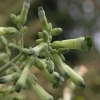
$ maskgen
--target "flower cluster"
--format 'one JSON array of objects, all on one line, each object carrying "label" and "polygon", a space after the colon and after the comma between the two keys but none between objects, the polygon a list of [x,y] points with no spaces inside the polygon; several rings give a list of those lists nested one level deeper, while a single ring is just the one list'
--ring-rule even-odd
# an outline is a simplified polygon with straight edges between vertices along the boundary
[{"label": "flower cluster", "polygon": [[[19,30],[13,27],[0,27],[0,42],[5,49],[6,51],[6,53],[0,53],[0,60],[4,61],[5,65],[1,67],[0,68],[0,75],[2,75],[2,77],[0,77],[0,84],[5,84],[8,82],[12,81],[13,85],[6,88],[2,88],[0,89],[0,93],[3,95],[1,99],[7,94],[5,93],[11,93],[15,92],[15,91],[19,93],[22,89],[27,89],[25,88],[30,87],[38,97],[39,99],[40,100],[53,100],[53,97],[44,90],[37,82],[37,78],[31,72],[30,74],[30,70],[32,70],[36,67],[40,70],[43,75],[48,79],[54,88],[57,88],[63,84],[64,80],[68,80],[69,79],[75,84],[82,87],[85,87],[86,85],[83,78],[80,76],[72,69],[65,63],[65,59],[63,55],[64,54],[68,52],[71,49],[85,50],[85,49],[89,51],[92,47],[92,41],[91,37],[87,36],[88,37],[80,37],[75,39],[71,39],[59,41],[56,41],[52,42],[52,36],[54,36],[59,35],[62,31],[62,29],[60,28],[52,28],[52,24],[48,22],[46,17],[45,12],[42,7],[39,7],[38,9],[38,13],[42,28],[42,32],[38,32],[38,37],[40,38],[36,40],[36,41],[38,45],[32,48],[24,48],[23,36],[27,31],[28,28],[25,26],[24,25],[27,19],[27,15],[30,4],[30,0],[25,0],[23,4],[23,6],[20,15],[16,16],[15,14],[11,14],[10,17],[13,23],[16,24]],[[13,39],[13,42],[10,43],[9,44],[4,36],[5,35],[11,35],[15,34],[15,33],[19,35],[19,41],[17,41]],[[11,54],[11,50],[15,48],[16,48],[20,51],[19,55],[14,58],[10,61],[9,62],[9,58]],[[58,69],[61,74],[58,73],[57,70]]]}]

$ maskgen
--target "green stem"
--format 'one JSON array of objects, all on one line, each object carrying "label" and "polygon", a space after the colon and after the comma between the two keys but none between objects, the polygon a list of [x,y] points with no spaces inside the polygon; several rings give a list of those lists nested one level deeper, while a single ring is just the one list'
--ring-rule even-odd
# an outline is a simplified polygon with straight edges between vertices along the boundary
[{"label": "green stem", "polygon": [[17,56],[9,62],[2,67],[0,69],[0,74],[4,73],[11,65],[13,63],[17,62],[21,56],[21,54],[20,54]]},{"label": "green stem", "polygon": [[20,32],[20,37],[21,47],[24,47],[23,36],[22,27],[21,25]]}]

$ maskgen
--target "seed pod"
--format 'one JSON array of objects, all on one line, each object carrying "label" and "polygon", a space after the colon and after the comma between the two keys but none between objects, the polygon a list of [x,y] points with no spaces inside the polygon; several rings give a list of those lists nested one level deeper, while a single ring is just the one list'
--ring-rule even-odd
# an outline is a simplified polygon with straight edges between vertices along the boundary
[{"label": "seed pod", "polygon": [[79,86],[84,87],[86,86],[86,83],[85,83],[83,78],[80,76],[72,69],[67,65],[64,63],[63,64],[69,72],[70,74],[70,78],[73,83]]},{"label": "seed pod", "polygon": [[6,47],[7,45],[7,41],[5,37],[1,36],[0,37],[0,41],[2,45],[2,46]]},{"label": "seed pod", "polygon": [[18,24],[19,20],[19,16],[18,18],[15,14],[11,14],[10,17],[10,18],[14,24]]},{"label": "seed pod", "polygon": [[52,29],[53,30],[49,33],[53,36],[56,36],[60,34],[62,31],[62,29],[60,28],[56,28]]}]

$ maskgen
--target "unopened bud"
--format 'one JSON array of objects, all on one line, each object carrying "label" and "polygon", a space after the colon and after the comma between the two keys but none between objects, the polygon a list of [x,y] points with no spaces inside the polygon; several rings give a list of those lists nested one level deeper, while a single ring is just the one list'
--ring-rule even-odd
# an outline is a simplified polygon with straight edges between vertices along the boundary
[{"label": "unopened bud", "polygon": [[60,28],[56,28],[52,29],[53,30],[49,33],[53,36],[56,36],[60,34],[62,31],[62,29]]}]

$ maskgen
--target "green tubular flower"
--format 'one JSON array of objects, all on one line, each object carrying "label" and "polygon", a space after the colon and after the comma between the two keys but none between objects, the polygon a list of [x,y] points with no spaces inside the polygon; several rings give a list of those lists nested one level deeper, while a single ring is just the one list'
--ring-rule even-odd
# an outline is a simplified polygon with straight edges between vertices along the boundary
[{"label": "green tubular flower", "polygon": [[15,92],[16,90],[16,92],[20,92],[23,87],[24,89],[24,87],[26,83],[27,78],[29,74],[29,70],[30,72],[29,67],[28,65],[26,66],[25,67],[21,75],[16,84]]},{"label": "green tubular flower", "polygon": [[61,66],[62,60],[60,56],[56,53],[55,53],[52,55],[53,59],[53,60],[56,66]]},{"label": "green tubular flower", "polygon": [[31,89],[32,89],[39,99],[40,100],[53,100],[53,97],[44,90],[41,86],[36,83],[34,86],[33,81],[33,79],[32,81],[30,77],[29,76],[27,82]]},{"label": "green tubular flower", "polygon": [[60,34],[62,31],[62,29],[60,28],[56,28],[52,29],[53,30],[49,33],[53,36],[56,36]]},{"label": "green tubular flower", "polygon": [[61,57],[60,58],[59,54],[55,53],[54,55],[53,53],[53,60],[55,64],[55,67],[56,65],[62,74],[66,79],[70,78],[70,75],[68,70],[64,67],[62,63],[63,63]]},{"label": "green tubular flower", "polygon": [[52,60],[50,59],[47,61],[46,62],[47,65],[46,68],[51,75],[54,71],[55,66]]},{"label": "green tubular flower", "polygon": [[41,43],[35,47],[33,48],[29,51],[29,55],[34,55],[34,56],[39,54],[42,50],[47,48],[48,47],[47,43],[43,42]]},{"label": "green tubular flower", "polygon": [[16,92],[20,92],[21,90],[21,89],[25,87],[26,81],[28,77],[30,71],[30,67],[31,68],[34,61],[34,58],[33,57],[29,57],[28,60],[27,60],[24,68],[21,75],[16,84],[16,88],[15,89]]},{"label": "green tubular flower", "polygon": [[86,83],[85,83],[83,78],[80,76],[72,69],[67,65],[64,63],[63,64],[69,72],[70,74],[70,78],[73,83],[79,86],[84,87],[86,86]]},{"label": "green tubular flower", "polygon": [[0,27],[0,36],[5,35],[13,35],[18,32],[16,28],[12,27]]},{"label": "green tubular flower", "polygon": [[48,70],[44,70],[46,71],[41,71],[41,72],[50,82],[51,83],[54,85],[54,84],[58,84],[56,85],[61,86],[63,84],[59,84],[65,82],[61,80],[64,79],[56,72],[55,71],[51,74],[49,74]]},{"label": "green tubular flower", "polygon": [[44,61],[36,57],[35,58],[35,66],[42,71],[44,71],[47,65],[46,64]]},{"label": "green tubular flower", "polygon": [[22,25],[25,24],[26,20],[27,20],[27,16],[28,10],[30,6],[30,0],[24,0],[23,6],[22,9],[20,16],[20,21],[18,22]]},{"label": "green tubular flower", "polygon": [[64,78],[69,79],[70,78],[70,74],[66,67],[64,65],[63,67],[63,63],[61,66],[57,66],[59,70],[64,77]]},{"label": "green tubular flower", "polygon": [[18,77],[22,74],[19,72],[15,72],[15,73],[5,76],[1,77],[0,80],[0,84],[3,84],[7,82],[12,81],[18,78],[20,78]]},{"label": "green tubular flower", "polygon": [[42,27],[42,29],[48,31],[49,30],[49,26],[47,20],[45,13],[45,12],[42,7],[39,7],[38,9],[38,13],[39,17]]},{"label": "green tubular flower", "polygon": [[[73,49],[77,49],[82,50],[86,49],[90,50],[91,47],[92,49],[92,41],[91,43],[92,39],[90,38],[86,38],[88,37],[84,38],[86,37],[78,37],[80,38],[66,40],[58,41],[53,42],[52,45],[53,48],[62,48]],[[87,48],[88,47],[90,48]]]},{"label": "green tubular flower", "polygon": [[1,36],[0,37],[0,41],[2,45],[2,46],[6,47],[7,45],[7,41],[5,37]]}]

